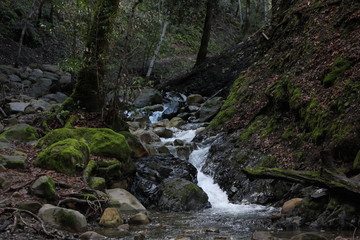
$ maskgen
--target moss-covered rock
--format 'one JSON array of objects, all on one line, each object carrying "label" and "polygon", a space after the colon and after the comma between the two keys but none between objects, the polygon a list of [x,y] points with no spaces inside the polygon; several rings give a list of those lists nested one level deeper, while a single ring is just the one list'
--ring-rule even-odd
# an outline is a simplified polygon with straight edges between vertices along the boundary
[{"label": "moss-covered rock", "polygon": [[27,158],[23,156],[19,155],[10,156],[6,155],[4,155],[0,154],[0,163],[5,165],[7,167],[5,168],[16,169],[22,169],[26,168],[27,162]]},{"label": "moss-covered rock", "polygon": [[149,154],[148,152],[137,136],[132,134],[129,132],[125,131],[121,131],[120,134],[122,134],[125,138],[129,145],[132,151],[132,153],[131,155],[136,158],[139,158],[148,156]]},{"label": "moss-covered rock", "polygon": [[104,191],[106,187],[106,180],[104,178],[100,177],[91,177],[89,181],[89,186],[94,189],[97,190]]},{"label": "moss-covered rock", "polygon": [[27,124],[18,124],[8,128],[1,134],[0,135],[0,140],[4,141],[9,140],[9,141],[14,140],[20,141],[23,142],[28,142],[37,140],[39,136],[35,128]]},{"label": "moss-covered rock", "polygon": [[42,151],[38,156],[35,161],[35,165],[42,168],[54,170],[58,172],[67,173],[73,174],[77,172],[85,167],[89,160],[89,153],[90,151],[88,146],[84,140],[78,140],[69,138],[58,142],[53,144]]},{"label": "moss-covered rock", "polygon": [[159,200],[159,208],[163,210],[180,211],[185,211],[198,210],[203,209],[210,206],[208,201],[208,197],[204,191],[193,183],[187,180],[180,178],[171,178],[166,180],[165,180],[161,188],[162,192],[162,195]]},{"label": "moss-covered rock", "polygon": [[22,202],[17,204],[16,207],[20,209],[29,211],[35,214],[37,214],[39,210],[42,206],[40,202],[34,201],[29,201],[25,202]]},{"label": "moss-covered rock", "polygon": [[130,156],[131,150],[125,138],[122,134],[117,133],[110,129],[104,128],[81,128],[73,129],[63,128],[52,131],[38,141],[37,147],[44,147],[48,146],[57,142],[68,138],[77,139],[84,139],[88,143],[90,148],[90,152],[95,155],[106,157],[113,157],[121,161],[126,162]]},{"label": "moss-covered rock", "polygon": [[55,183],[53,179],[47,176],[40,176],[31,186],[31,192],[37,196],[51,200],[55,199],[56,197]]}]

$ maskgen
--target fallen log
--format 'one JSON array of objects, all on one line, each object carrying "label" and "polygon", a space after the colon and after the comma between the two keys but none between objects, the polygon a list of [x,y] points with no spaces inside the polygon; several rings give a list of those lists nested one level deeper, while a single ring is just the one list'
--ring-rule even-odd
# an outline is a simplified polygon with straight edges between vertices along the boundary
[{"label": "fallen log", "polygon": [[242,170],[248,177],[253,178],[277,179],[304,184],[305,185],[312,185],[329,189],[330,190],[352,195],[360,196],[360,181],[353,180],[347,177],[343,174],[327,169],[323,169],[319,172],[305,171],[299,171],[286,169],[274,168],[258,168],[254,169],[250,168],[247,168]]}]

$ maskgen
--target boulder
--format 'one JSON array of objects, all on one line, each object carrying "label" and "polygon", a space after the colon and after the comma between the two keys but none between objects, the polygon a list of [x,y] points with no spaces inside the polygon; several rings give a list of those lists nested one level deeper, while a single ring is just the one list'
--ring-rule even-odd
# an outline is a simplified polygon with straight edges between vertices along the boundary
[{"label": "boulder", "polygon": [[61,72],[60,67],[57,65],[49,64],[45,64],[41,66],[41,68],[44,72],[45,71],[53,73],[57,73]]},{"label": "boulder", "polygon": [[149,218],[146,214],[142,213],[138,213],[130,217],[129,222],[129,224],[134,225],[139,225],[148,224],[150,223],[150,219]]},{"label": "boulder", "polygon": [[60,78],[59,83],[62,85],[70,84],[72,82],[72,78],[70,73],[65,73],[63,74],[62,74]]},{"label": "boulder", "polygon": [[137,136],[126,131],[121,131],[120,134],[122,134],[125,138],[131,149],[132,153],[131,152],[132,157],[137,158],[145,157],[149,154],[143,144],[142,144]]},{"label": "boulder", "polygon": [[160,137],[165,138],[169,138],[173,137],[173,132],[169,129],[162,127],[158,127],[153,129],[154,133],[158,135]]},{"label": "boulder", "polygon": [[186,124],[186,123],[182,118],[178,117],[175,117],[171,119],[169,125],[169,127],[176,127],[178,128]]},{"label": "boulder", "polygon": [[327,240],[327,238],[320,234],[316,233],[303,233],[292,237],[292,238],[289,239],[291,240]]},{"label": "boulder", "polygon": [[161,140],[159,136],[153,132],[148,130],[140,129],[136,131],[133,134],[139,137],[140,141],[144,143],[149,144],[156,142],[160,142]]},{"label": "boulder", "polygon": [[179,178],[170,178],[165,180],[162,184],[161,189],[162,194],[161,194],[158,207],[160,210],[173,211],[188,211],[199,210],[204,209],[210,207],[210,203],[208,201],[208,197],[206,193],[199,187],[193,183],[185,179]]},{"label": "boulder", "polygon": [[186,102],[189,106],[192,105],[198,106],[203,103],[204,103],[204,98],[199,94],[191,94],[187,97]]},{"label": "boulder", "polygon": [[55,199],[56,197],[55,183],[53,179],[47,176],[42,176],[35,180],[34,182],[31,186],[31,192],[35,195],[39,197],[51,200]]},{"label": "boulder", "polygon": [[172,101],[166,105],[166,109],[163,111],[162,116],[164,118],[170,119],[176,116],[179,112],[180,107],[180,103],[177,101]]},{"label": "boulder", "polygon": [[0,141],[3,140],[15,140],[23,142],[28,142],[36,140],[38,137],[38,135],[34,127],[29,126],[31,125],[25,124],[18,124],[8,128],[1,134],[0,135]]},{"label": "boulder", "polygon": [[303,199],[301,198],[295,198],[290,200],[289,200],[284,203],[281,210],[281,213],[289,213],[295,209],[296,207],[300,205]]},{"label": "boulder", "polygon": [[153,105],[162,103],[162,98],[161,93],[157,90],[149,88],[146,88],[142,90],[140,94],[135,100],[133,104],[134,106],[139,108],[151,105]]},{"label": "boulder", "polygon": [[87,225],[87,221],[85,216],[79,212],[75,210],[68,209],[54,206],[49,204],[45,204],[40,208],[38,215],[44,222],[50,225],[55,228],[72,232],[82,232],[86,231]]},{"label": "boulder", "polygon": [[116,188],[114,189],[107,189],[106,192],[109,196],[109,199],[112,205],[117,207],[121,212],[137,213],[146,211],[146,209],[140,202],[137,198],[127,191],[124,189]]},{"label": "boulder", "polygon": [[19,155],[14,155],[10,156],[8,155],[4,155],[0,154],[0,163],[4,165],[6,168],[13,169],[25,169],[27,164],[27,158],[23,156]]},{"label": "boulder", "polygon": [[219,111],[221,107],[223,102],[221,97],[216,97],[206,101],[201,107],[199,111],[200,111],[199,121],[202,122],[207,122],[211,120]]},{"label": "boulder", "polygon": [[175,157],[169,154],[158,154],[156,155],[151,155],[145,158],[137,159],[136,164],[138,169],[133,183],[131,187],[131,191],[134,192],[135,196],[147,207],[152,207],[150,208],[157,207],[161,192],[161,184],[165,179],[172,178],[182,178],[190,181],[196,184],[197,178],[197,171],[195,167],[188,162]]},{"label": "boulder", "polygon": [[57,171],[57,172],[73,174],[85,168],[89,160],[90,151],[88,146],[84,140],[78,140],[69,138],[55,143],[51,145],[42,151],[38,156],[35,161],[35,165],[44,169],[48,169]]},{"label": "boulder", "polygon": [[108,227],[112,228],[117,227],[123,224],[123,220],[118,208],[106,208],[103,213],[99,222],[99,225],[104,227]]}]

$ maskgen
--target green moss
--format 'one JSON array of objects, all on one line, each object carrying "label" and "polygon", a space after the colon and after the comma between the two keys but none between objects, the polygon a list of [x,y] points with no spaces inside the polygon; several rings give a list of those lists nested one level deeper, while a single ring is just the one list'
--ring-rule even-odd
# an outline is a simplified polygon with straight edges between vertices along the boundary
[{"label": "green moss", "polygon": [[83,178],[86,180],[84,181],[89,181],[90,178],[95,170],[97,166],[96,162],[94,160],[90,160],[87,165],[85,169],[84,168]]},{"label": "green moss", "polygon": [[265,90],[265,94],[270,97],[272,98],[275,103],[280,103],[288,100],[288,90],[289,78],[285,77],[280,80],[276,82]]},{"label": "green moss", "polygon": [[324,77],[323,82],[324,86],[326,87],[330,87],[341,80],[341,76],[346,70],[350,68],[351,64],[352,63],[348,60],[343,58],[337,58],[334,62],[328,74]]},{"label": "green moss", "polygon": [[72,126],[73,122],[77,120],[77,115],[73,115],[69,118],[68,118],[64,126],[64,128],[72,128]]},{"label": "green moss", "polygon": [[82,140],[66,139],[53,144],[42,151],[38,156],[35,161],[35,165],[42,168],[54,170],[58,172],[67,173],[74,173],[78,172],[79,168],[82,170],[87,163],[89,159],[89,148],[87,144]]},{"label": "green moss", "polygon": [[56,195],[55,183],[53,179],[49,177],[45,184],[46,184],[46,187],[43,188],[44,192],[44,196],[48,199],[53,199],[57,196]]},{"label": "green moss", "polygon": [[278,161],[276,157],[272,156],[266,156],[263,160],[259,166],[259,167],[264,168],[269,168],[274,167],[278,165]]},{"label": "green moss", "polygon": [[275,130],[276,126],[276,122],[275,118],[271,118],[267,120],[266,128],[261,132],[260,136],[265,137],[263,136],[268,136],[269,134]]},{"label": "green moss", "polygon": [[102,191],[106,188],[106,180],[104,178],[98,177],[91,177],[89,182],[89,186],[94,189]]},{"label": "green moss", "polygon": [[40,139],[39,138],[37,145],[35,146],[40,148],[49,146],[55,143],[66,139],[71,138],[77,139],[78,138],[76,132],[75,134],[74,130],[65,128],[59,128],[61,129],[56,129],[50,132],[46,135]]},{"label": "green moss", "polygon": [[292,138],[293,134],[293,129],[291,128],[286,128],[281,136],[283,139],[290,140]]},{"label": "green moss", "polygon": [[68,212],[62,209],[58,209],[58,210],[54,212],[54,216],[58,224],[60,224],[64,229],[73,232],[77,230],[72,228],[75,228],[73,227],[78,225],[77,220],[73,212]]},{"label": "green moss", "polygon": [[236,103],[240,101],[241,99],[245,98],[247,93],[245,91],[247,86],[251,80],[251,78],[248,78],[248,75],[243,75],[236,79],[231,89],[229,94],[220,111],[216,116],[211,122],[209,127],[217,128],[232,118],[236,112]]},{"label": "green moss", "polygon": [[356,169],[360,169],[360,150],[359,150],[354,160],[353,164],[353,168]]},{"label": "green moss", "polygon": [[240,138],[241,140],[245,140],[244,141],[249,139],[251,135],[252,135],[260,129],[263,123],[263,120],[265,116],[261,115],[257,117],[256,117],[254,121],[252,121],[250,125],[241,133]]},{"label": "green moss", "polygon": [[301,108],[302,100],[301,102],[302,93],[300,88],[291,88],[289,91],[290,97],[289,101],[289,105],[291,109],[296,111],[297,110]]},{"label": "green moss", "polygon": [[37,140],[39,136],[35,128],[27,124],[17,124],[7,129],[1,134],[0,135],[0,140],[5,141],[17,140],[18,141],[27,142]]}]

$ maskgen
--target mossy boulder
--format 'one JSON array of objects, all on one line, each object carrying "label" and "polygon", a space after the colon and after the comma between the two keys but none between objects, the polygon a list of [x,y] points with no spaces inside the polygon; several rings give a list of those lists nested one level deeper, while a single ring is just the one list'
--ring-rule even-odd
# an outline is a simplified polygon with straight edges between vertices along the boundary
[{"label": "mossy boulder", "polygon": [[79,128],[75,129],[61,128],[63,129],[58,129],[51,132],[39,140],[37,146],[40,147],[44,147],[48,146],[57,142],[68,138],[77,139],[84,139],[89,146],[92,154],[104,157],[112,157],[118,159],[119,161],[126,162],[130,156],[131,150],[125,138],[122,134],[117,133],[110,129],[104,128]]},{"label": "mossy boulder", "polygon": [[104,191],[106,187],[106,180],[104,178],[100,177],[91,177],[89,181],[89,186],[93,189],[97,190]]},{"label": "mossy boulder", "polygon": [[159,200],[159,206],[158,206],[161,210],[180,211],[187,211],[198,210],[210,207],[210,203],[208,201],[208,197],[206,193],[199,187],[193,183],[187,180],[180,178],[172,178],[165,180],[161,188],[162,194]]},{"label": "mossy boulder", "polygon": [[90,151],[88,146],[84,140],[78,140],[69,138],[58,142],[51,145],[42,151],[38,156],[35,161],[35,165],[42,168],[47,169],[54,170],[58,172],[67,173],[72,174],[77,172],[85,167],[89,160],[89,153]]},{"label": "mossy boulder", "polygon": [[4,155],[0,154],[0,163],[7,167],[5,168],[16,169],[22,169],[26,168],[27,162],[27,158],[23,156],[17,155],[12,156]]},{"label": "mossy boulder", "polygon": [[149,155],[148,151],[146,149],[137,136],[132,134],[129,132],[125,131],[121,131],[120,134],[122,134],[124,136],[132,151],[131,156],[137,158],[145,157]]},{"label": "mossy boulder", "polygon": [[39,136],[35,128],[27,124],[18,124],[8,128],[1,134],[0,135],[0,140],[4,141],[8,141],[15,140],[23,142],[28,142],[37,140]]},{"label": "mossy boulder", "polygon": [[47,176],[40,176],[31,186],[31,190],[34,195],[51,200],[55,199],[56,197],[55,183],[53,179]]}]

